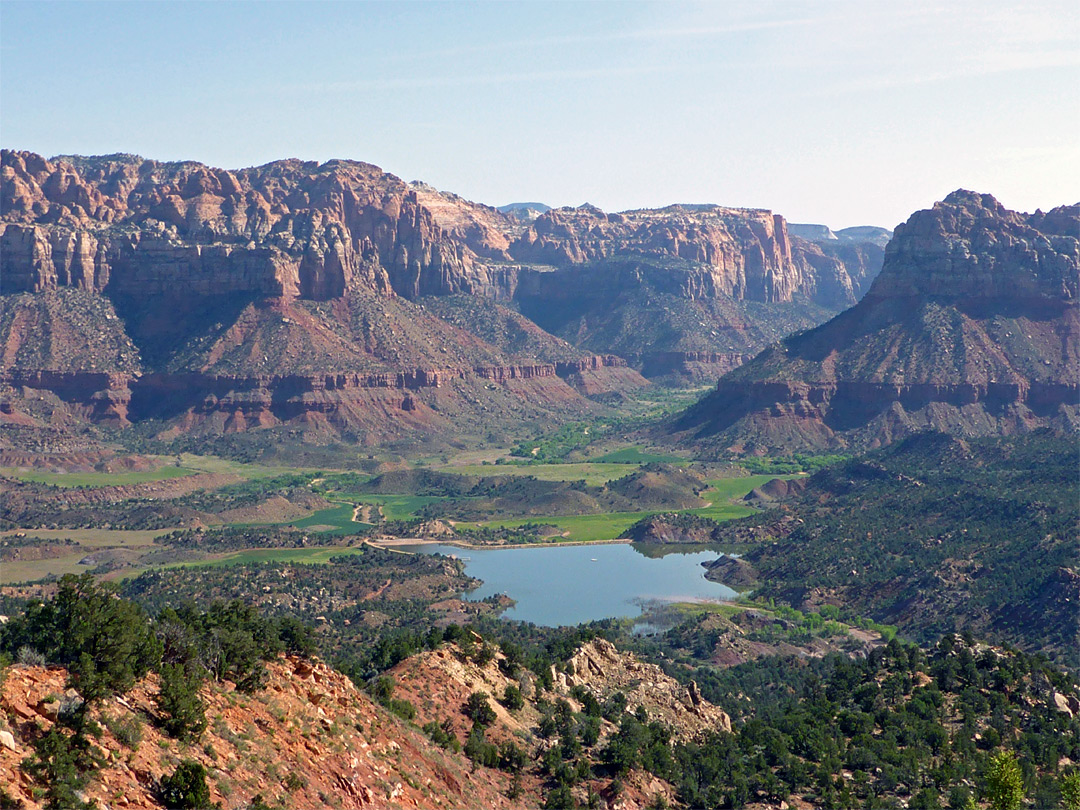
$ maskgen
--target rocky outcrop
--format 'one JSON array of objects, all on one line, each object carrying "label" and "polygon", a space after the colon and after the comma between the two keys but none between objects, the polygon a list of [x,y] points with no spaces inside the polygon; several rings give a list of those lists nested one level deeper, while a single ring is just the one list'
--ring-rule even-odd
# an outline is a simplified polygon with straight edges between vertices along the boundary
[{"label": "rocky outcrop", "polygon": [[701,697],[695,682],[686,687],[664,673],[660,667],[639,661],[634,655],[619,652],[611,642],[597,638],[580,647],[570,659],[565,673],[555,673],[557,689],[568,690],[576,686],[583,687],[602,703],[618,691],[626,696],[628,709],[632,711],[639,706],[645,707],[650,719],[658,720],[671,728],[674,741],[686,742],[718,730],[731,731],[730,716]]},{"label": "rocky outcrop", "polygon": [[584,264],[619,256],[639,256],[680,259],[704,269],[699,293],[765,301],[789,301],[799,285],[783,218],[768,211],[724,208],[719,206],[673,206],[663,209],[608,214],[588,204],[574,209],[555,209],[540,216],[510,247],[515,260],[561,267]]},{"label": "rocky outcrop", "polygon": [[702,564],[706,569],[706,579],[723,584],[737,591],[745,591],[755,586],[760,580],[758,573],[751,564],[739,557],[724,555],[714,561]]},{"label": "rocky outcrop", "polygon": [[[13,400],[15,390],[24,389],[39,392],[49,392],[65,402],[76,407],[83,417],[93,422],[117,425],[125,425],[129,423],[128,411],[132,396],[133,375],[119,373],[69,372],[49,370],[29,371],[12,370],[0,375],[0,414],[10,414],[16,411]],[[12,391],[5,397],[5,391]]]},{"label": "rocky outcrop", "polygon": [[1045,214],[1026,215],[1006,209],[990,195],[958,190],[931,209],[915,213],[905,224],[898,227],[886,250],[886,265],[868,294],[876,300],[906,298],[964,299],[966,306],[978,300],[993,304],[1022,303],[1037,307],[1076,304],[1080,295],[1080,205],[1063,206]]},{"label": "rocky outcrop", "polygon": [[1009,434],[1045,426],[1068,431],[1080,427],[1080,205],[1029,215],[1008,211],[990,196],[959,190],[931,209],[914,214],[895,234],[886,251],[885,266],[864,299],[855,307],[815,330],[789,338],[720,380],[716,392],[684,414],[674,428],[705,441],[744,450],[876,446],[925,428],[963,435]]},{"label": "rocky outcrop", "polygon": [[[784,218],[769,211],[705,205],[681,206],[607,214],[591,205],[572,209],[555,209],[538,216],[510,247],[514,260],[563,268],[609,262],[614,258],[677,261],[682,265],[679,293],[687,297],[717,297],[766,302],[789,302],[798,296],[833,308],[852,305],[864,290],[862,277],[875,274],[874,249],[857,240],[845,241],[846,257],[804,239],[790,239]],[[849,276],[844,261],[854,259],[854,277]]]},{"label": "rocky outcrop", "polygon": [[668,512],[648,516],[638,521],[626,530],[625,536],[635,542],[651,544],[707,544],[716,542],[718,523],[712,519],[688,513]]},{"label": "rocky outcrop", "polygon": [[767,504],[777,501],[781,501],[798,496],[806,489],[808,478],[798,478],[792,479],[774,478],[759,487],[756,487],[744,497],[744,501]]}]

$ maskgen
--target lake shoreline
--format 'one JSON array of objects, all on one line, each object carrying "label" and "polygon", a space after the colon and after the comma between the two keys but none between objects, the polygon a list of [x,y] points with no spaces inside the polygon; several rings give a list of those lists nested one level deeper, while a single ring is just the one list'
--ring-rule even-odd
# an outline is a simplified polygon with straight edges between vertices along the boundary
[{"label": "lake shoreline", "polygon": [[[628,541],[572,542],[486,547],[455,545],[429,540],[412,544],[399,539],[396,543],[383,545],[369,542],[369,547],[402,554],[437,554],[460,560],[466,574],[482,583],[461,597],[469,601],[482,601],[492,597],[507,596],[516,603],[503,614],[506,619],[531,622],[547,627],[572,626],[585,622],[641,616],[645,601],[725,602],[738,597],[737,593],[726,585],[706,579],[702,563],[714,561],[718,553],[699,548],[690,553],[650,556]],[[548,548],[548,553],[528,553],[531,548]]]}]

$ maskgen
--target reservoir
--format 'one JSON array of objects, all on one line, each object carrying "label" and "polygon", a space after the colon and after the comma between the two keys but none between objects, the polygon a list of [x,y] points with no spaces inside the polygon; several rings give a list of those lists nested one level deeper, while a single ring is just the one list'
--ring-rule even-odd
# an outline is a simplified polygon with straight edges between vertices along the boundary
[{"label": "reservoir", "polygon": [[705,579],[702,562],[716,560],[720,552],[698,550],[688,553],[668,553],[662,556],[646,556],[630,544],[618,544],[496,549],[468,549],[436,544],[397,545],[400,550],[457,557],[463,560],[468,575],[483,580],[483,584],[467,596],[474,601],[503,592],[516,601],[516,605],[502,614],[508,618],[548,626],[570,625],[607,618],[639,616],[643,603],[655,601],[717,601],[733,599],[737,596],[731,588]]}]

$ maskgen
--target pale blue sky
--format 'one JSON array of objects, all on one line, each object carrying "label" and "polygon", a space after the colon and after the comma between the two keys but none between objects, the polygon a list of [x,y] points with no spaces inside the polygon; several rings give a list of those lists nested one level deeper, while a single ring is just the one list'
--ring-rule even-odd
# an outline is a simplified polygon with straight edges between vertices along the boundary
[{"label": "pale blue sky", "polygon": [[45,154],[131,152],[162,160],[191,159],[235,169],[284,157],[366,159],[407,180],[418,179],[482,202],[541,201],[553,205],[593,203],[608,211],[692,201],[772,208],[792,221],[892,226],[959,186],[992,193],[1013,209],[1032,210],[1080,200],[1080,2],[875,2],[869,0],[802,2],[621,3],[221,2],[3,2],[0,6],[0,144]]}]

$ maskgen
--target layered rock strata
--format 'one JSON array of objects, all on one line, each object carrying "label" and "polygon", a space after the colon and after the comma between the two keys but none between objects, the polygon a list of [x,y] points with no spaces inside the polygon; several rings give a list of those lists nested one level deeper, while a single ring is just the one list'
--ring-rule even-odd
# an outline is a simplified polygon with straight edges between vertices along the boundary
[{"label": "layered rock strata", "polygon": [[991,196],[959,190],[898,228],[888,247],[883,270],[861,303],[819,328],[783,341],[720,380],[715,392],[677,420],[676,429],[703,440],[745,451],[880,445],[922,428],[966,435],[1005,434],[1047,427],[1072,431],[1080,425],[1080,205],[1027,215],[1007,210]]},{"label": "layered rock strata", "polygon": [[683,293],[778,303],[801,296],[840,306],[854,302],[858,286],[848,278],[842,261],[825,257],[807,242],[791,243],[783,217],[768,211],[711,206],[682,206],[607,214],[592,206],[548,210],[523,228],[516,218],[421,184],[408,184],[370,164],[349,161],[309,162],[285,160],[233,172],[192,162],[162,163],[127,155],[46,159],[33,153],[4,150],[0,167],[3,259],[0,269],[5,293],[71,286],[129,296],[172,294],[213,295],[239,292],[326,300],[340,296],[353,284],[410,297],[463,292],[511,301],[522,274],[533,275],[537,266],[578,267],[619,256],[673,260],[698,271]]},{"label": "layered rock strata", "polygon": [[[10,424],[29,419],[19,400],[66,404],[69,414],[47,416],[55,423],[74,417],[121,425],[149,417],[222,421],[223,430],[309,419],[347,424],[424,410],[417,392],[441,388],[440,380],[473,380],[490,385],[534,384],[537,402],[567,400],[571,393],[597,395],[644,383],[613,351],[610,335],[587,339],[593,317],[585,312],[573,341],[556,346],[549,335],[517,314],[495,313],[509,331],[506,346],[474,322],[447,329],[444,321],[427,316],[422,300],[459,294],[512,304],[523,312],[562,306],[576,297],[609,310],[661,294],[684,302],[744,300],[768,304],[815,298],[837,307],[852,302],[858,290],[843,266],[788,236],[783,218],[768,211],[685,205],[610,215],[591,207],[552,210],[524,220],[357,162],[285,160],[233,172],[193,162],[162,163],[129,155],[45,158],[30,152],[3,150],[0,163],[0,324],[5,343],[0,361],[0,412]],[[651,372],[713,378],[738,362],[746,346],[723,333],[727,309],[704,309],[679,327],[675,351],[638,361]],[[739,316],[730,333],[759,335]]]},{"label": "layered rock strata", "polygon": [[613,356],[596,356],[577,361],[548,364],[475,367],[471,369],[414,369],[395,373],[243,376],[196,373],[157,373],[141,374],[11,370],[0,374],[0,413],[14,413],[14,404],[2,392],[21,389],[52,394],[91,421],[121,426],[145,419],[170,420],[187,413],[199,420],[224,415],[226,430],[275,425],[319,414],[335,425],[347,428],[355,423],[354,415],[378,402],[383,409],[411,412],[423,407],[412,392],[443,387],[451,381],[472,377],[501,384],[547,378],[591,394],[590,385],[597,386],[598,374],[612,373],[626,385],[640,385],[640,377],[627,367],[626,361]]}]

